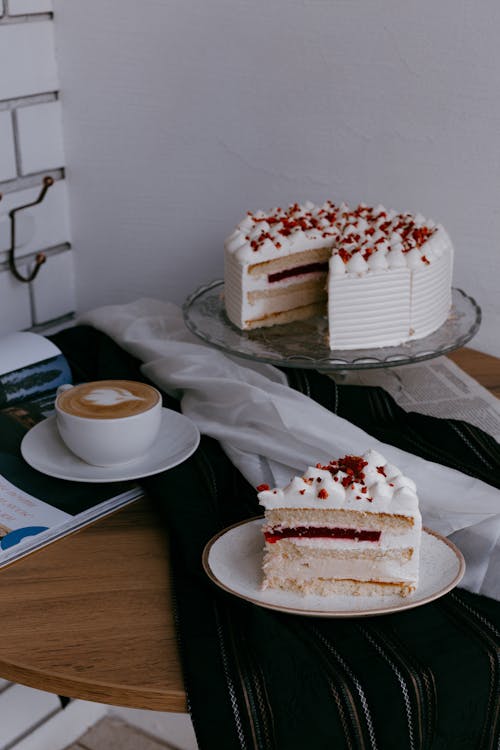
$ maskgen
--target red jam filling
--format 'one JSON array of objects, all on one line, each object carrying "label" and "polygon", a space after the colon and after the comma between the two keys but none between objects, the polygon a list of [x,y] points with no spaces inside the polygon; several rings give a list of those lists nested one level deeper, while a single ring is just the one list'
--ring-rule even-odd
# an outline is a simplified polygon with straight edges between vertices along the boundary
[{"label": "red jam filling", "polygon": [[367,530],[359,530],[350,528],[334,527],[310,527],[301,526],[281,529],[277,528],[264,532],[265,541],[269,543],[275,543],[281,539],[290,538],[325,538],[375,542],[379,541],[381,535],[381,531]]},{"label": "red jam filling", "polygon": [[324,272],[328,271],[328,262],[316,262],[310,264],[299,266],[274,273],[268,275],[268,282],[271,283],[280,281],[284,279],[309,273]]}]

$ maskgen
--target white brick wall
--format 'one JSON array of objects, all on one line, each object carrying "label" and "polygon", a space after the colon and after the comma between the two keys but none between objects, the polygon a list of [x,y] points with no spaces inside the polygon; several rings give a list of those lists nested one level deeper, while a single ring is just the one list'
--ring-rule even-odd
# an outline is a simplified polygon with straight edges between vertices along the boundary
[{"label": "white brick wall", "polygon": [[[0,336],[6,335],[11,332],[17,330],[22,330],[28,328],[32,325],[32,321],[30,303],[30,294],[29,285],[20,282],[10,273],[4,272],[0,274],[0,305],[5,314],[0,317]],[[22,273],[26,273],[26,267],[20,266]]]},{"label": "white brick wall", "polygon": [[0,69],[3,73],[0,77],[0,100],[15,98],[58,90],[59,86],[55,55],[53,28],[53,22],[48,20],[33,22],[6,23],[0,26]]},{"label": "white brick wall", "polygon": [[65,162],[63,141],[61,107],[60,102],[55,101],[44,104],[42,103],[32,106],[18,107],[16,111],[17,127],[20,161],[20,170],[22,175],[63,167]]},{"label": "white brick wall", "polygon": [[[75,310],[75,295],[73,254],[70,250],[70,232],[61,107],[59,99],[59,80],[55,55],[53,11],[53,0],[0,0],[0,139],[0,191],[3,195],[0,207],[0,334],[50,322]],[[37,199],[46,174],[54,178],[54,185],[48,190],[42,203],[20,212],[16,216],[16,257],[21,274],[26,275],[38,251],[45,251],[47,259],[34,282],[24,284],[16,280],[9,271],[7,262],[10,245],[10,228],[9,211]]]},{"label": "white brick wall", "polygon": [[[42,324],[48,321],[53,320],[70,312],[74,312],[74,304],[75,292],[73,256],[71,252],[64,252],[49,257],[32,286],[33,323]],[[57,278],[57,284],[52,283]]]}]

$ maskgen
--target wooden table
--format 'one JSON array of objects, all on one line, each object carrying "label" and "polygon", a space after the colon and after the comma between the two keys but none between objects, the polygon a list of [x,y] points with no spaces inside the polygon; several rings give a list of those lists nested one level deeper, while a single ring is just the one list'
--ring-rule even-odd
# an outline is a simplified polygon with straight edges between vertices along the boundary
[{"label": "wooden table", "polygon": [[[167,539],[147,499],[142,499],[127,508],[0,571],[0,676],[23,684],[64,695],[118,705],[169,711],[186,711],[186,698],[182,679],[171,607]],[[493,393],[500,397],[500,360],[469,349],[462,349],[450,355],[454,361]]]}]

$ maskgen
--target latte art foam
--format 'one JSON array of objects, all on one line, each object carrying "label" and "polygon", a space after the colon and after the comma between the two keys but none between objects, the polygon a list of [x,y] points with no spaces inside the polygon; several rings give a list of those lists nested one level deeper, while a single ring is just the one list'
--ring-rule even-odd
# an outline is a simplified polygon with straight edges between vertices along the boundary
[{"label": "latte art foam", "polygon": [[71,415],[85,418],[104,419],[121,418],[135,415],[146,411],[153,407],[159,400],[159,393],[149,385],[134,381],[108,380],[81,384],[59,394],[57,401],[59,409]]},{"label": "latte art foam", "polygon": [[101,406],[112,406],[129,401],[143,401],[143,398],[133,395],[128,389],[115,387],[117,388],[97,388],[91,391],[88,395],[84,396],[82,400],[86,402]]}]

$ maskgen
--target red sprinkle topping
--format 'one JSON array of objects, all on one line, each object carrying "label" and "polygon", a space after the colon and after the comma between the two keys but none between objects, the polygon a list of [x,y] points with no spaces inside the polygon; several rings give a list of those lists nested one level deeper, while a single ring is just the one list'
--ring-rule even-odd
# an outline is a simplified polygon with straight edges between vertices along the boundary
[{"label": "red sprinkle topping", "polygon": [[263,483],[263,484],[258,485],[256,489],[258,493],[259,492],[268,491],[270,488],[268,484]]},{"label": "red sprinkle topping", "polygon": [[346,474],[347,485],[351,483],[352,481],[363,482],[365,475],[363,471],[364,467],[367,466],[368,462],[360,456],[347,455],[337,460],[332,460],[328,465],[319,467],[320,468],[328,471],[334,476],[340,471]]},{"label": "red sprinkle topping", "polygon": [[[328,201],[324,207],[307,210],[295,202],[284,209],[280,207],[267,214],[261,213],[257,216],[251,211],[247,212],[255,229],[263,228],[252,239],[246,238],[254,252],[258,252],[266,243],[271,242],[277,250],[282,249],[281,237],[288,238],[300,231],[313,231],[316,238],[323,238],[326,245],[332,244],[330,238],[336,239],[335,251],[346,264],[355,252],[360,252],[366,261],[373,250],[373,235],[381,234],[375,242],[389,241],[394,232],[398,232],[402,239],[403,253],[407,253],[415,247],[422,248],[432,235],[438,230],[434,227],[418,226],[410,213],[398,214],[389,220],[385,211],[376,212],[373,207],[360,205],[353,209],[341,211],[332,201]],[[361,216],[368,224],[365,230],[359,231],[356,223]],[[428,259],[424,256],[421,261],[429,263]]]},{"label": "red sprinkle topping", "polygon": [[[316,468],[329,471],[335,481],[341,481],[344,488],[356,489],[355,483],[364,485],[365,475],[363,470],[368,462],[360,456],[347,455],[337,460],[333,460],[327,465],[316,464]],[[340,472],[346,475],[340,478],[336,475]],[[366,486],[360,490],[365,494],[367,490]],[[371,502],[373,498],[364,498]]]},{"label": "red sprinkle topping", "polygon": [[386,477],[386,475],[385,470],[383,466],[379,466],[378,468],[377,466],[377,472]]},{"label": "red sprinkle topping", "polygon": [[329,495],[329,494],[325,489],[321,489],[318,493],[318,498],[323,499],[327,499]]}]

